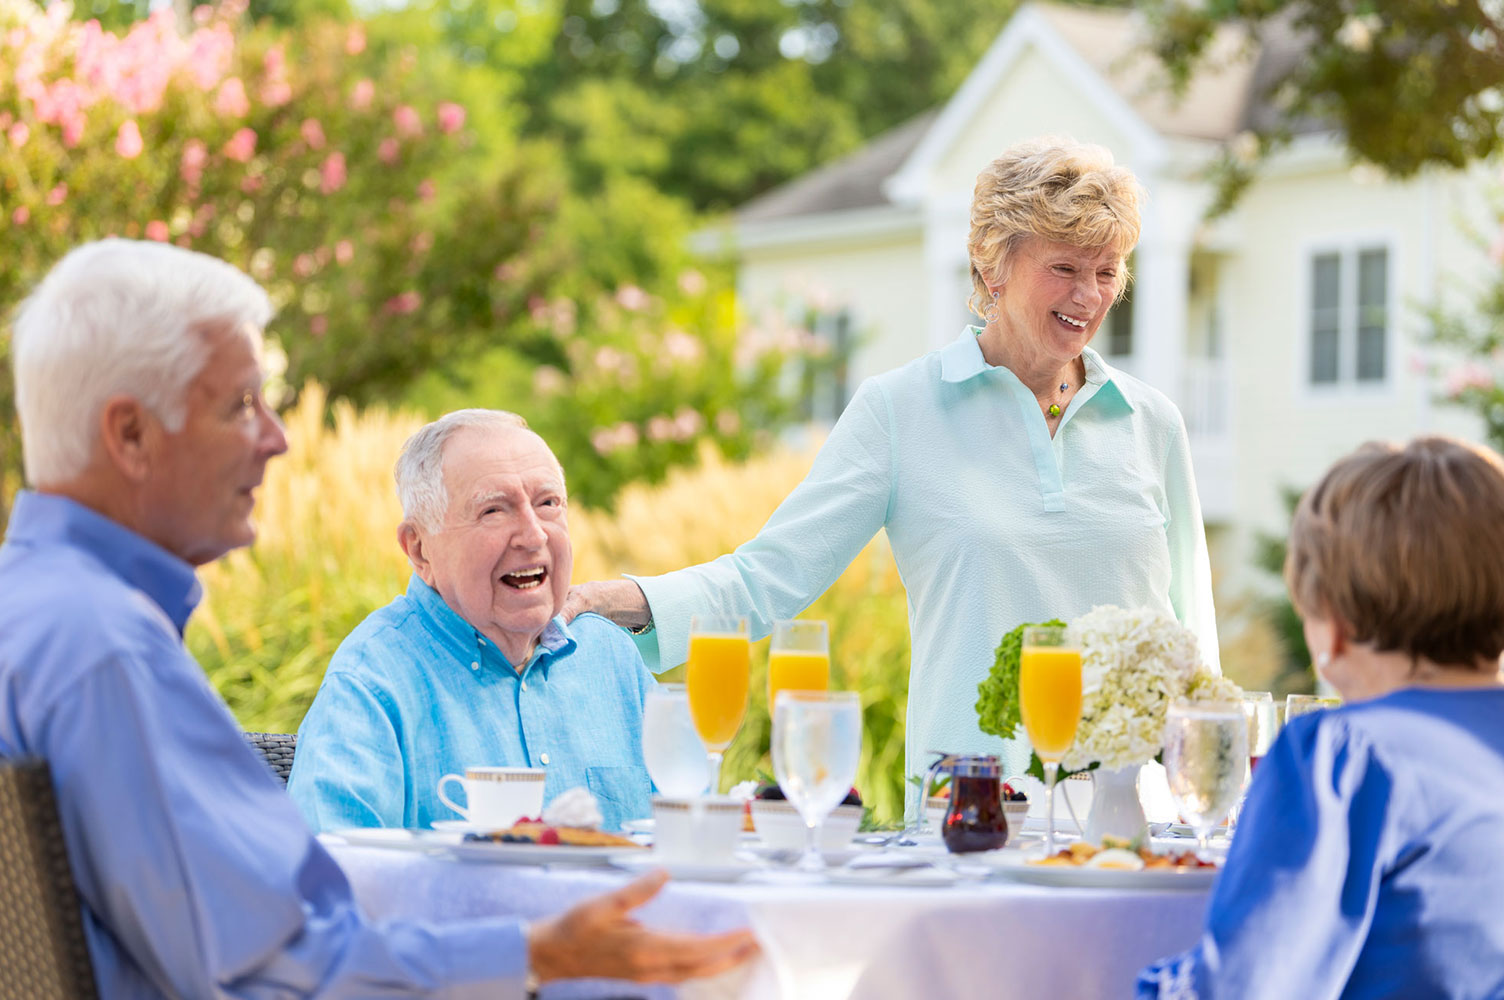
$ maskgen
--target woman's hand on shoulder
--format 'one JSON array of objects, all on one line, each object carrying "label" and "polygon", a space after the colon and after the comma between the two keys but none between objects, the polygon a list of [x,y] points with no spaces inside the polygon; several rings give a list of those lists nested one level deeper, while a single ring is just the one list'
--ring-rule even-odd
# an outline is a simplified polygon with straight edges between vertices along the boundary
[{"label": "woman's hand on shoulder", "polygon": [[642,589],[632,580],[592,581],[571,587],[560,613],[568,623],[581,613],[592,612],[608,619],[625,628],[641,629],[652,621],[651,610]]}]

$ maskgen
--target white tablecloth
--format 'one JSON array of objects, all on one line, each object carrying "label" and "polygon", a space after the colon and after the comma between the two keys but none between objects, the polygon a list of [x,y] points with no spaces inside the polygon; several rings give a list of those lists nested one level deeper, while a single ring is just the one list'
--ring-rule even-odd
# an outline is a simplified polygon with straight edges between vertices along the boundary
[{"label": "white tablecloth", "polygon": [[[922,1000],[933,997],[1041,998],[1079,1000],[1128,997],[1137,970],[1149,961],[1192,945],[1199,932],[1207,893],[1046,888],[997,880],[938,888],[739,883],[722,885],[674,881],[640,913],[643,922],[668,929],[715,931],[751,925],[765,948],[761,961],[720,979],[677,990],[583,984],[545,992],[545,996],[636,996],[754,1000]],[[374,918],[405,915],[441,922],[480,916],[510,915],[533,920],[624,883],[630,876],[607,869],[549,868],[461,862],[429,855],[335,844],[330,849],[348,874],[359,901]]]}]

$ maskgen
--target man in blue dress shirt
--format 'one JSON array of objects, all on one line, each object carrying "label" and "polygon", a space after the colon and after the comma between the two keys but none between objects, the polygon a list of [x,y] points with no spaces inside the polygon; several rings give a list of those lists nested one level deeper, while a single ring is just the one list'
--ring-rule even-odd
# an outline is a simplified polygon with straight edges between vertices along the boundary
[{"label": "man in blue dress shirt", "polygon": [[435,820],[459,818],[436,794],[440,777],[473,766],[538,767],[546,772],[545,802],[573,787],[585,787],[597,798],[607,830],[651,812],[651,783],[643,762],[641,731],[644,695],[655,683],[628,634],[598,615],[581,615],[568,625],[557,616],[568,590],[572,565],[564,472],[546,443],[514,413],[475,409],[453,412],[417,432],[404,447],[394,472],[405,515],[397,537],[414,570],[405,594],[370,615],[338,648],[302,726],[288,790],[310,824],[319,831],[354,826],[428,827]]},{"label": "man in blue dress shirt", "polygon": [[283,428],[263,400],[259,348],[271,304],[253,281],[223,262],[166,245],[109,240],[79,248],[55,266],[14,322],[13,362],[29,490],[17,497],[0,558],[0,758],[41,757],[49,761],[99,990],[104,999],[168,997],[521,997],[526,979],[599,977],[672,982],[725,969],[756,949],[746,931],[711,937],[651,933],[627,916],[662,884],[654,875],[531,927],[507,918],[429,926],[411,920],[374,925],[358,910],[342,871],[315,838],[183,646],[182,631],[201,594],[193,569],[253,540],[252,498],[269,460],[287,449]]}]

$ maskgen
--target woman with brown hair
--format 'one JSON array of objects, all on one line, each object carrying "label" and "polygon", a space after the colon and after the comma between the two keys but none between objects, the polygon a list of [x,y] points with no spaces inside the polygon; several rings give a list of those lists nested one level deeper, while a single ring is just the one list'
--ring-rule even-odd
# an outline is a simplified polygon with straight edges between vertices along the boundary
[{"label": "woman with brown hair", "polygon": [[1497,998],[1504,995],[1504,686],[1499,667],[1504,645],[1504,462],[1486,449],[1435,436],[1404,446],[1370,444],[1338,462],[1302,500],[1293,520],[1285,572],[1317,668],[1349,704],[1292,720],[1259,767],[1225,867],[1213,896],[1202,941],[1194,950],[1145,969],[1138,982],[1138,997],[1340,998],[1401,997]]}]

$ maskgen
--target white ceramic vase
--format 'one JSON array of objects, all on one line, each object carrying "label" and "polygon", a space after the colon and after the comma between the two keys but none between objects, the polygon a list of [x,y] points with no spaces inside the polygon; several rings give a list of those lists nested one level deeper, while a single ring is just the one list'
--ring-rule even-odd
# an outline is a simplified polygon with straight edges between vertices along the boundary
[{"label": "white ceramic vase", "polygon": [[1104,835],[1129,840],[1142,837],[1147,840],[1147,820],[1140,800],[1138,785],[1140,766],[1119,769],[1099,768],[1091,772],[1094,786],[1084,837],[1088,843],[1102,844]]}]

